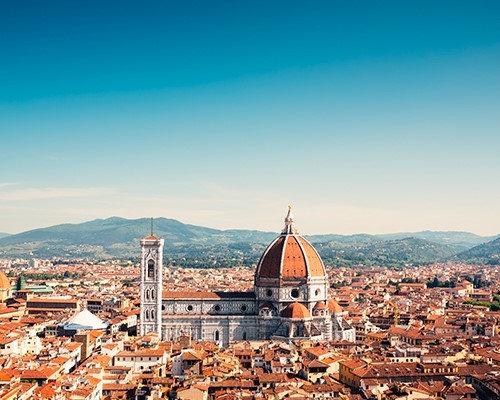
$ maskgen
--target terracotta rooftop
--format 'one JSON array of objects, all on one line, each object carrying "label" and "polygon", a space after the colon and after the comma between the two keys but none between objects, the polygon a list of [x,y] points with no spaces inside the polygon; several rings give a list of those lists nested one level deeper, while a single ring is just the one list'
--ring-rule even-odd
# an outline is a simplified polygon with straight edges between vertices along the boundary
[{"label": "terracotta rooftop", "polygon": [[141,350],[131,351],[125,351],[125,350],[118,353],[117,353],[115,357],[162,357],[166,354],[164,349],[139,349]]},{"label": "terracotta rooftop", "polygon": [[3,271],[0,271],[0,290],[8,290],[12,289],[11,285],[9,280]]},{"label": "terracotta rooftop", "polygon": [[150,235],[149,235],[143,238],[142,240],[159,240],[160,238],[153,234],[152,234]]},{"label": "terracotta rooftop", "polygon": [[271,243],[264,253],[260,260],[256,273],[257,277],[266,278],[287,278],[298,279],[305,278],[309,276],[326,276],[325,268],[318,254],[311,244],[299,235],[282,235]]},{"label": "terracotta rooftop", "polygon": [[308,309],[303,305],[297,302],[294,302],[286,307],[282,312],[282,317],[287,318],[298,319],[302,319],[311,318],[311,315]]}]

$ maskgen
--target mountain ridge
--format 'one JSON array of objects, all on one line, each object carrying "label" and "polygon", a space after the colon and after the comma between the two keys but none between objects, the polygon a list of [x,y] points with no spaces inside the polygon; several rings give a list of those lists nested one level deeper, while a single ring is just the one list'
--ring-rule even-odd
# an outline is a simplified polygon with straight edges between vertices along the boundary
[{"label": "mountain ridge", "polygon": [[[54,257],[95,258],[132,258],[138,256],[139,239],[149,234],[150,218],[129,219],[114,216],[103,219],[97,219],[75,224],[62,224],[31,230],[0,238],[0,257],[27,257],[50,258]],[[467,232],[439,231],[421,231],[396,233],[377,235],[364,234],[344,235],[335,234],[317,235],[303,235],[317,246],[320,253],[327,260],[343,260],[348,263],[372,264],[378,262],[385,262],[389,264],[429,262],[448,259],[497,237],[484,237]],[[270,243],[279,233],[254,230],[234,229],[223,230],[183,223],[174,219],[160,217],[154,219],[154,232],[165,239],[165,253],[176,257],[182,254],[184,258],[189,257],[217,257],[217,251],[237,259],[242,258],[255,260],[264,246]]]},{"label": "mountain ridge", "polygon": [[469,249],[459,253],[451,258],[461,261],[474,261],[475,263],[493,265],[500,265],[500,236],[495,239]]}]

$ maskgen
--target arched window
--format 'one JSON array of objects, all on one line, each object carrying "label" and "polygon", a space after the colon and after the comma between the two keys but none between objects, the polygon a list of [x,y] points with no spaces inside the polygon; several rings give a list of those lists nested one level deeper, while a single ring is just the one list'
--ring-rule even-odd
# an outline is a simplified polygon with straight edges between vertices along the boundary
[{"label": "arched window", "polygon": [[155,291],[153,288],[151,291],[151,300],[155,300]]},{"label": "arched window", "polygon": [[247,340],[247,333],[245,330],[243,333],[243,340]]},{"label": "arched window", "polygon": [[150,316],[149,310],[146,310],[145,313],[145,319],[148,320],[149,320],[149,316]]},{"label": "arched window", "polygon": [[147,264],[147,277],[150,278],[154,278],[154,275],[155,263],[153,260],[149,260]]},{"label": "arched window", "polygon": [[146,289],[145,295],[145,299],[148,300],[149,300],[150,296],[150,290],[148,289]]},{"label": "arched window", "polygon": [[214,339],[215,341],[219,341],[220,339],[220,334],[218,330],[217,329],[214,333]]},{"label": "arched window", "polygon": [[153,310],[151,310],[151,319],[154,320],[155,318],[155,311]]}]

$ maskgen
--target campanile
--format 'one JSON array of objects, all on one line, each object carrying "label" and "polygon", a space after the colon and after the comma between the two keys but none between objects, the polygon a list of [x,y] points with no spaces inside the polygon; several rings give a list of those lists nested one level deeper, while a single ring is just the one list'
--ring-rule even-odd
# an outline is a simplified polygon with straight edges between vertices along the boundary
[{"label": "campanile", "polygon": [[162,313],[161,309],[162,293],[162,270],[163,250],[164,240],[152,234],[140,240],[141,250],[141,272],[140,295],[140,335],[142,336],[154,331],[161,337]]}]

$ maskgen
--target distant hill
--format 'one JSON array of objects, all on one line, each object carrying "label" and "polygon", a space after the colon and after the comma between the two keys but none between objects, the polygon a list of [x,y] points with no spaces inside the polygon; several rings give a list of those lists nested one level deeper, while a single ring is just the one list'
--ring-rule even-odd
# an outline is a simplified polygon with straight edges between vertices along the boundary
[{"label": "distant hill", "polygon": [[385,239],[401,239],[411,237],[422,239],[438,243],[452,246],[455,248],[464,250],[491,240],[495,239],[497,236],[484,237],[468,232],[446,231],[420,231],[422,232],[399,233],[376,235],[380,238]]},{"label": "distant hill", "polygon": [[[118,217],[112,217],[107,219],[99,219],[79,224],[65,224],[33,230],[0,238],[0,257],[75,258],[107,259],[112,258],[130,258],[137,259],[139,252],[139,239],[150,233],[150,219],[146,218],[130,220]],[[425,263],[448,258],[489,239],[465,232],[426,232],[400,233],[381,235],[358,234],[354,235],[314,235],[305,237],[315,245],[327,264],[334,265],[351,265],[355,264],[372,265],[397,265]],[[234,265],[238,263],[248,265],[256,263],[263,250],[279,233],[250,230],[221,230],[186,224],[173,219],[157,218],[154,222],[155,234],[165,239],[165,257],[184,265]]]},{"label": "distant hill", "polygon": [[400,239],[383,241],[382,240],[360,243],[343,243],[333,242],[316,244],[316,247],[320,253],[325,263],[332,265],[343,265],[347,266],[354,265],[383,265],[387,266],[418,265],[430,263],[445,259],[455,254],[457,250],[453,247],[413,237]]},{"label": "distant hill", "polygon": [[499,236],[481,236],[468,232],[444,231],[422,231],[418,232],[408,232],[372,235],[368,234],[340,235],[331,234],[327,235],[312,235],[306,237],[313,242],[329,242],[352,243],[371,243],[383,241],[398,240],[409,238],[415,238],[449,246],[456,250],[456,252],[465,250],[494,239]]},{"label": "distant hill", "polygon": [[[146,218],[131,220],[118,217],[112,217],[107,219],[100,219],[78,224],[65,224],[44,228],[32,230],[18,234],[0,238],[0,254],[15,257],[30,257],[49,258],[53,257],[94,258],[121,258],[138,257],[139,239],[149,234],[150,224],[150,219]],[[229,230],[225,231],[198,226],[186,224],[173,219],[157,218],[154,222],[155,234],[165,239],[165,253],[184,246],[205,246],[226,245],[240,242],[263,243],[268,243],[278,234],[248,230]]]},{"label": "distant hill", "polygon": [[11,235],[9,234],[4,232],[0,232],[0,238],[6,237]]},{"label": "distant hill", "polygon": [[308,240],[313,243],[331,242],[350,243],[367,243],[374,242],[382,240],[379,236],[367,234],[340,235],[338,234],[325,234],[323,235],[304,235]]},{"label": "distant hill", "polygon": [[484,244],[482,244],[474,247],[468,250],[462,252],[451,258],[454,259],[471,263],[483,264],[496,265],[500,265],[500,237],[497,238]]}]

